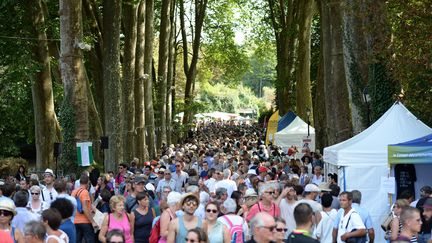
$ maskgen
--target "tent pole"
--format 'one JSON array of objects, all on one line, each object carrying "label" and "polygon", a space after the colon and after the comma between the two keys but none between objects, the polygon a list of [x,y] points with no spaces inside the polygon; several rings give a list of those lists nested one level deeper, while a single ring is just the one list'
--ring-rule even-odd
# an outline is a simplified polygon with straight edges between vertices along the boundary
[{"label": "tent pole", "polygon": [[345,169],[345,165],[343,168],[343,186],[344,190],[342,191],[346,191],[346,182]]}]

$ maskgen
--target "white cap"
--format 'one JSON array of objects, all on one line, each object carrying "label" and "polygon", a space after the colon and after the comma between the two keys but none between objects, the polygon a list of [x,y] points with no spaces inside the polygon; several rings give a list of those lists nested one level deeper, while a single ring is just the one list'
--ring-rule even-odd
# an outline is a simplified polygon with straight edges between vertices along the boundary
[{"label": "white cap", "polygon": [[254,169],[249,169],[247,173],[248,174],[258,175],[256,173],[256,170]]},{"label": "white cap", "polygon": [[149,191],[155,191],[155,188],[153,184],[149,183],[148,182],[145,186],[145,188]]},{"label": "white cap", "polygon": [[321,190],[317,185],[313,184],[307,184],[305,187],[304,191],[307,192],[321,192]]},{"label": "white cap", "polygon": [[50,175],[54,176],[54,174],[53,170],[48,168],[48,169],[45,170],[44,174],[52,174]]}]

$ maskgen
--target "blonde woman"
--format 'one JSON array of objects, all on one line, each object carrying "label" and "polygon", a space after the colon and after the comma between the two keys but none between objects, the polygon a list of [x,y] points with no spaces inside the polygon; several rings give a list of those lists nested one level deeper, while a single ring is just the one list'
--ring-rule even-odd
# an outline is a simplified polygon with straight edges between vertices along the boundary
[{"label": "blonde woman", "polygon": [[114,229],[118,229],[122,231],[125,237],[125,243],[134,243],[134,237],[133,239],[134,234],[133,229],[134,231],[134,224],[133,220],[130,220],[131,216],[126,213],[124,205],[125,205],[125,197],[117,195],[110,198],[110,203],[111,213],[105,216],[102,225],[101,229],[99,233],[99,240],[104,243],[107,243],[106,236],[107,232]]},{"label": "blonde woman", "polygon": [[31,199],[28,203],[27,207],[34,213],[41,215],[42,211],[49,208],[49,204],[46,202],[41,200],[41,190],[39,186],[35,185],[34,185],[29,189],[30,193]]}]

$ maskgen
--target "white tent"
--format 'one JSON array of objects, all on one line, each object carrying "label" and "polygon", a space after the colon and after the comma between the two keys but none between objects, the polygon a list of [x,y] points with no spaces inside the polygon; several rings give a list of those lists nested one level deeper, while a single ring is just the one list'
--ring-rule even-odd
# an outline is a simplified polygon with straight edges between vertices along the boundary
[{"label": "white tent", "polygon": [[432,129],[416,118],[402,103],[396,102],[383,116],[372,125],[361,133],[347,140],[324,149],[324,161],[333,165],[339,176],[338,180],[342,190],[350,191],[356,189],[362,192],[362,205],[369,210],[374,224],[376,242],[384,242],[384,231],[379,227],[389,210],[388,194],[381,188],[381,177],[385,177],[389,175],[388,156],[387,158],[388,145],[402,142],[417,138],[431,133]]},{"label": "white tent", "polygon": [[[299,116],[295,116],[297,117],[286,127],[280,131],[274,134],[274,144],[281,147],[283,151],[287,152],[288,148],[292,146],[296,146],[300,152],[304,145],[303,140],[307,138],[308,134],[308,124],[302,120]],[[309,138],[311,141],[307,144],[310,150],[311,151],[315,151],[315,129],[311,126],[309,126],[309,134],[310,134]]]}]

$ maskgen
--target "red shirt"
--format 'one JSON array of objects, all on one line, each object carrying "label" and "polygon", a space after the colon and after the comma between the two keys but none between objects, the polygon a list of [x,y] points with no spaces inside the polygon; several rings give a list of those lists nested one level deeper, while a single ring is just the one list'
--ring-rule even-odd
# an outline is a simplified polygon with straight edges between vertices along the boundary
[{"label": "red shirt", "polygon": [[258,203],[252,206],[246,219],[248,223],[257,213],[261,212],[265,212],[274,217],[279,217],[280,215],[280,210],[279,206],[272,202],[270,209],[265,208],[261,202],[258,202]]}]

